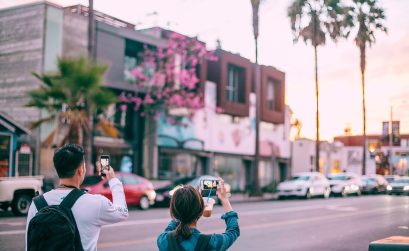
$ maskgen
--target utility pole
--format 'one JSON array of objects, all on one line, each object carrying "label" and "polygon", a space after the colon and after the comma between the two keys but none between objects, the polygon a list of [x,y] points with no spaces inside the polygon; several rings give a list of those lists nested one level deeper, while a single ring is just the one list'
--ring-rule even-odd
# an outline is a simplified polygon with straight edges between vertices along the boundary
[{"label": "utility pole", "polygon": [[389,161],[388,159],[389,165],[389,174],[392,174],[392,160],[393,142],[393,128],[392,130],[393,122],[393,105],[391,105],[390,110],[390,114],[389,131]]},{"label": "utility pole", "polygon": [[95,41],[95,28],[94,11],[93,0],[89,0],[88,17],[88,53],[89,59],[94,61],[95,59],[95,49],[94,45]]},{"label": "utility pole", "polygon": [[[95,28],[94,11],[93,0],[89,0],[88,17],[88,57],[91,62],[95,62],[96,58],[95,47]],[[92,175],[95,170],[93,157],[94,155],[94,147],[95,127],[96,121],[95,114],[89,114],[90,118],[90,126],[91,130],[88,134],[86,138],[86,152],[87,166],[94,167],[93,170],[89,169],[87,170],[88,174]]]}]

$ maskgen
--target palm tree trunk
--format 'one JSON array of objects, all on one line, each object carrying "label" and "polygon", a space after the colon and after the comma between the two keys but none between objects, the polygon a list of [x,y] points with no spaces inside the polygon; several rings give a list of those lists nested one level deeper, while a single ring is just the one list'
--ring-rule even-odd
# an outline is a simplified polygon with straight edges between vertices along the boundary
[{"label": "palm tree trunk", "polygon": [[361,45],[363,46],[360,46],[360,61],[361,75],[362,93],[363,123],[363,139],[362,148],[363,152],[362,157],[362,175],[366,175],[366,153],[367,149],[366,144],[366,112],[365,91],[365,76],[366,56],[366,50],[365,45]]},{"label": "palm tree trunk", "polygon": [[251,0],[252,8],[252,16],[253,32],[255,43],[255,72],[254,76],[255,80],[256,105],[255,120],[256,118],[255,139],[255,154],[253,170],[253,184],[250,195],[253,196],[261,196],[261,191],[259,181],[259,135],[260,113],[261,96],[260,75],[260,69],[258,65],[258,46],[259,24],[259,15],[258,17],[259,10],[260,0]]},{"label": "palm tree trunk", "polygon": [[319,94],[318,75],[318,63],[317,50],[317,46],[314,46],[315,66],[315,78],[316,98],[316,135],[315,156],[315,168],[317,172],[319,171],[320,147],[320,143],[319,124]]},{"label": "palm tree trunk", "polygon": [[253,173],[253,185],[251,193],[252,196],[257,196],[261,195],[261,191],[259,181],[259,143],[260,133],[259,129],[260,119],[260,111],[261,97],[260,74],[260,69],[258,65],[258,41],[256,36],[255,39],[255,51],[256,55],[255,78],[256,105],[256,112],[255,117],[256,121],[255,130],[255,153]]}]

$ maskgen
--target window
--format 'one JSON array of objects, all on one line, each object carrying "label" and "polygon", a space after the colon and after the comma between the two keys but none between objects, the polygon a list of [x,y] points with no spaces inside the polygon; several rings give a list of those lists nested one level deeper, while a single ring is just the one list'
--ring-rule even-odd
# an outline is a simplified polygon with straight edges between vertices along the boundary
[{"label": "window", "polygon": [[226,97],[227,101],[231,102],[240,103],[245,103],[245,78],[244,69],[240,67],[233,65],[229,64],[228,67],[227,74],[226,93]]},{"label": "window", "polygon": [[267,83],[267,105],[268,109],[272,111],[276,110],[275,101],[275,84],[273,80],[271,79],[269,79]]}]

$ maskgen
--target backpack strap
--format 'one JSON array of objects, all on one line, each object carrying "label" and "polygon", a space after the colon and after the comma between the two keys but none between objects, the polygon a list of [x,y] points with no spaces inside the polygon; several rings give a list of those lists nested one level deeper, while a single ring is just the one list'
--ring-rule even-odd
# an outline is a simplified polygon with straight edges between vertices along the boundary
[{"label": "backpack strap", "polygon": [[45,199],[43,195],[40,195],[33,198],[33,203],[34,201],[35,206],[37,209],[37,211],[39,211],[43,208],[48,206],[48,204]]},{"label": "backpack strap", "polygon": [[167,233],[168,246],[168,250],[171,251],[182,251],[180,247],[177,242],[176,237],[176,232],[174,231],[172,231]]},{"label": "backpack strap", "polygon": [[73,205],[74,205],[78,198],[85,194],[82,190],[75,188],[67,195],[61,203],[60,206],[62,206],[71,209]]},{"label": "backpack strap", "polygon": [[208,246],[212,235],[208,235],[200,234],[200,235],[195,248],[195,251],[206,251],[208,250]]}]

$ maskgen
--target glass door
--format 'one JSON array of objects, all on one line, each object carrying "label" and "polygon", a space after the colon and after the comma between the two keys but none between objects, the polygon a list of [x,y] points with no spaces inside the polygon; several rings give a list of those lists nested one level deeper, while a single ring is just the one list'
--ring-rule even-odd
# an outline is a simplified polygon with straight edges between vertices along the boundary
[{"label": "glass door", "polygon": [[10,166],[10,156],[11,136],[9,135],[0,134],[0,177],[7,177],[9,176]]}]

